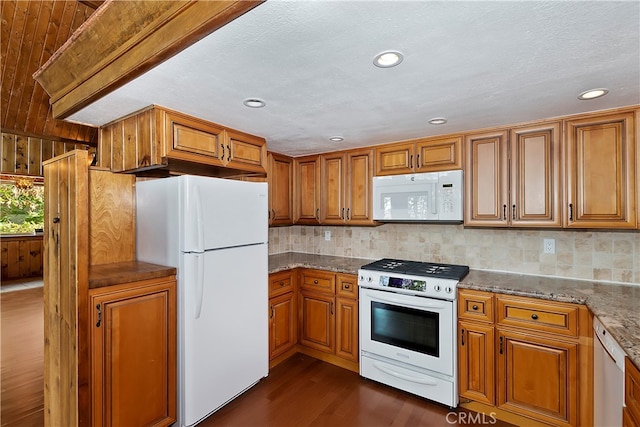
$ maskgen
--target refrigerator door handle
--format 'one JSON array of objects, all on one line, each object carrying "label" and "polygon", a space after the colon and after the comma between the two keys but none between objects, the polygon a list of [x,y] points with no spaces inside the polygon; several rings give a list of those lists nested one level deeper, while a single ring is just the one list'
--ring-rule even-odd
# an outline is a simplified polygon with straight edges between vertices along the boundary
[{"label": "refrigerator door handle", "polygon": [[200,190],[199,186],[195,185],[194,188],[194,196],[196,220],[196,235],[197,243],[196,252],[204,252],[204,227],[202,207]]},{"label": "refrigerator door handle", "polygon": [[196,264],[196,292],[195,319],[200,318],[202,307],[203,302],[204,284],[204,254],[195,254]]}]

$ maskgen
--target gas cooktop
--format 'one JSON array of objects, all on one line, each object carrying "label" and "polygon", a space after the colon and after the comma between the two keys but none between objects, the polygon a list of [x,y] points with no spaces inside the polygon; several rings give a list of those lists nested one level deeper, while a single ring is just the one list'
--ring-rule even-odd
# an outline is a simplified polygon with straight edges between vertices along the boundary
[{"label": "gas cooktop", "polygon": [[360,267],[363,270],[376,271],[427,277],[434,277],[446,279],[452,279],[460,281],[468,274],[469,270],[468,266],[453,264],[444,264],[427,262],[409,261],[385,258]]}]

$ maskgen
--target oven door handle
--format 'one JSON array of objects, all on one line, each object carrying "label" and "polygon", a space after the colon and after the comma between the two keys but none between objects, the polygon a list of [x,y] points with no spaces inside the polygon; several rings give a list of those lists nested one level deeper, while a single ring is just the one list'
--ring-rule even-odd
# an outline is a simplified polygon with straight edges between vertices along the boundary
[{"label": "oven door handle", "polygon": [[373,363],[376,368],[389,375],[408,381],[425,385],[434,386],[438,385],[437,381],[431,379],[423,378],[419,378],[401,373],[393,370],[389,368],[378,363]]},{"label": "oven door handle", "polygon": [[448,307],[444,304],[435,302],[433,303],[427,303],[417,304],[409,302],[399,299],[386,297],[382,297],[378,295],[373,295],[367,292],[367,295],[374,300],[376,300],[395,304],[410,307],[441,310]]}]

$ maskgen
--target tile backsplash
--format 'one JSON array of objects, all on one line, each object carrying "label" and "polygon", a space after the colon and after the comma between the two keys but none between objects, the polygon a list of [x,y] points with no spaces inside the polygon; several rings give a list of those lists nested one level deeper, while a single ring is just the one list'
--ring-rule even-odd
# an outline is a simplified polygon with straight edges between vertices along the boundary
[{"label": "tile backsplash", "polygon": [[[461,225],[441,224],[385,224],[377,227],[356,227],[304,226],[274,227],[269,229],[269,254],[292,251],[317,254],[378,259],[383,257],[469,265],[471,268],[614,282],[640,284],[640,231],[549,230],[465,228]],[[555,239],[555,254],[543,254],[543,239]],[[331,240],[325,240],[325,231],[331,232]]]}]

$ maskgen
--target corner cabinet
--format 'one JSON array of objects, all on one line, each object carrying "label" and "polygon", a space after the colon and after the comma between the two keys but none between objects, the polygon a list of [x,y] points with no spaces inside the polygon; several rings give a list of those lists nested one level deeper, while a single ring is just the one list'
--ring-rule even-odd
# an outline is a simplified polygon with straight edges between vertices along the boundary
[{"label": "corner cabinet", "polygon": [[552,122],[474,135],[466,135],[465,202],[465,225],[501,227],[515,226],[520,227],[561,227],[561,167],[560,122]]},{"label": "corner cabinet", "polygon": [[176,421],[176,282],[175,275],[159,278],[92,289],[89,292],[90,322],[92,405],[92,426],[115,426],[136,425],[167,426]]},{"label": "corner cabinet", "polygon": [[592,369],[593,365],[591,323],[591,316],[586,306],[476,291],[460,290],[458,303],[459,315],[459,371],[461,396],[479,402],[510,412],[555,426],[591,425],[593,421],[592,405],[593,397]]},{"label": "corner cabinet", "polygon": [[294,217],[293,206],[293,159],[289,157],[274,153],[268,153],[268,167],[267,178],[269,186],[269,225],[292,225]]},{"label": "corner cabinet", "polygon": [[375,149],[376,163],[375,175],[378,176],[451,170],[462,168],[462,136],[451,136],[451,137],[422,139],[380,146]]},{"label": "corner cabinet", "polygon": [[564,226],[571,228],[637,228],[637,204],[638,191],[636,180],[636,136],[634,112],[593,116],[565,121],[566,148],[566,212]]},{"label": "corner cabinet", "polygon": [[269,361],[273,360],[277,357],[285,354],[297,344],[296,334],[296,327],[297,317],[295,291],[295,273],[290,270],[274,273],[269,275]]}]

